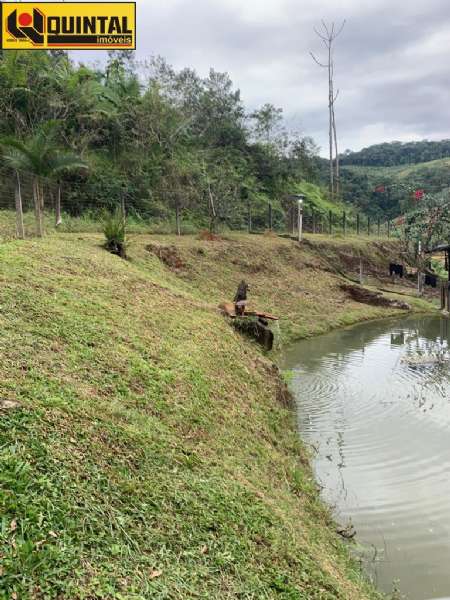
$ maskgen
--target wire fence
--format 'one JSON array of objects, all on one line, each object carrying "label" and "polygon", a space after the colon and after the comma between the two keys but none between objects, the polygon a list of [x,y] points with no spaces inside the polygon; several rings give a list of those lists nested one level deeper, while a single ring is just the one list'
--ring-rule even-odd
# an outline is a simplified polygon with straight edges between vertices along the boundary
[{"label": "wire fence", "polygon": [[[160,233],[195,232],[186,212],[170,208],[164,212],[164,217],[154,217],[141,210],[139,201],[125,190],[118,195],[116,186],[110,196],[104,194],[99,198],[97,191],[92,185],[77,181],[59,183],[42,177],[38,185],[34,176],[26,172],[17,173],[4,167],[0,172],[0,240],[39,236],[58,230],[66,232],[101,231],[101,213],[119,208],[128,218],[130,229],[136,232]],[[266,214],[260,212],[257,219],[245,205],[230,209],[223,223],[231,229],[244,230],[257,233],[268,230],[297,237],[300,219],[302,232],[313,234],[322,234],[342,236],[398,237],[401,228],[392,221],[387,221],[345,210],[322,211],[309,207],[304,207],[299,220],[298,203],[287,204],[281,216],[279,210],[276,215],[270,203],[267,207]],[[166,198],[168,206],[173,206],[172,198]],[[203,222],[208,223],[207,216]]]}]

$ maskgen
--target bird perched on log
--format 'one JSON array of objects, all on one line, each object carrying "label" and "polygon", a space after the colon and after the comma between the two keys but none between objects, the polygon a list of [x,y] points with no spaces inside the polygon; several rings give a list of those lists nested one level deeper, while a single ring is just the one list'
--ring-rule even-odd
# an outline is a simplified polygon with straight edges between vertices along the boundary
[{"label": "bird perched on log", "polygon": [[247,302],[247,293],[251,287],[243,279],[239,285],[236,293],[234,298],[235,308],[235,312],[237,316],[243,316]]}]

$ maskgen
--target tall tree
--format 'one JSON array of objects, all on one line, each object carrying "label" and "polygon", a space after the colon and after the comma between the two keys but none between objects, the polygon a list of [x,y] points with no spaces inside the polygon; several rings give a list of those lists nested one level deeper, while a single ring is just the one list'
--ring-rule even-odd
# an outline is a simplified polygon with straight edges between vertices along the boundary
[{"label": "tall tree", "polygon": [[321,30],[314,28],[315,33],[322,41],[326,50],[326,62],[319,61],[313,53],[310,53],[314,61],[321,67],[327,69],[328,79],[328,102],[329,124],[329,160],[330,194],[331,198],[340,197],[340,176],[337,131],[334,105],[339,94],[339,90],[334,91],[334,43],[342,31],[345,25],[345,19],[338,29],[333,21],[329,26],[322,20],[321,24],[322,28]]}]

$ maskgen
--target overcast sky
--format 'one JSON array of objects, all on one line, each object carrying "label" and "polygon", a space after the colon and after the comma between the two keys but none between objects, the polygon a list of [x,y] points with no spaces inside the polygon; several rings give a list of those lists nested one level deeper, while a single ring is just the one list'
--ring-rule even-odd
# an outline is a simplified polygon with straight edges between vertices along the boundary
[{"label": "overcast sky", "polygon": [[290,127],[314,138],[326,155],[327,135],[327,74],[312,61],[309,50],[322,54],[321,43],[312,30],[323,19],[340,23],[345,17],[347,24],[336,44],[336,85],[341,90],[336,109],[341,149],[359,149],[370,144],[393,140],[440,139],[450,137],[450,0],[137,0],[138,32],[138,59],[160,54],[178,69],[189,65],[205,76],[211,66],[220,71],[227,71],[241,92],[245,104],[251,109],[268,101],[282,108]]}]

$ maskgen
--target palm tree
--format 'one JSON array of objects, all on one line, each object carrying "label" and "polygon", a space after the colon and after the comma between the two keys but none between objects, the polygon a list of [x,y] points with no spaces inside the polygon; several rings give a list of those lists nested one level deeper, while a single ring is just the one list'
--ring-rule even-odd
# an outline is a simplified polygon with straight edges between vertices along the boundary
[{"label": "palm tree", "polygon": [[[86,164],[76,155],[59,149],[55,139],[55,122],[48,122],[39,128],[35,135],[24,141],[11,137],[4,138],[0,143],[4,147],[3,156],[4,162],[14,169],[16,173],[27,172],[33,174],[33,195],[36,219],[37,236],[42,237],[44,232],[43,225],[44,193],[44,180],[57,177],[61,172],[78,168],[87,168]],[[56,206],[57,222],[60,222],[60,207]],[[60,197],[58,192],[58,202]]]}]

